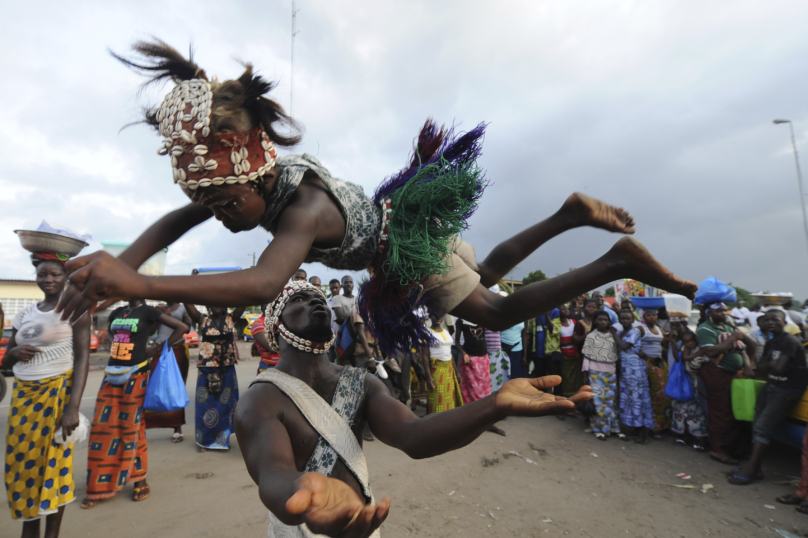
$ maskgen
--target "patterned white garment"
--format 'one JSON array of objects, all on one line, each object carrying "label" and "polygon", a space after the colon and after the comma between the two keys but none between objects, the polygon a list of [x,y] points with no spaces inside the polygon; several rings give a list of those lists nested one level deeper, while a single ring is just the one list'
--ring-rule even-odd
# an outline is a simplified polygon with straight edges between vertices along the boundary
[{"label": "patterned white garment", "polygon": [[[266,382],[273,384],[291,399],[312,426],[320,435],[318,442],[305,467],[305,472],[317,472],[330,476],[339,457],[362,487],[366,502],[375,502],[370,488],[366,459],[351,428],[363,396],[366,371],[359,368],[345,367],[339,379],[331,406],[318,394],[301,380],[275,369],[268,369],[261,373],[251,384]],[[322,536],[313,534],[304,524],[299,526],[287,526],[269,512],[270,525],[268,531],[268,538],[316,538]],[[380,534],[378,528],[370,538],[379,538]]]},{"label": "patterned white garment", "polygon": [[30,361],[25,362],[21,361],[14,364],[13,371],[16,378],[25,381],[39,380],[61,374],[73,368],[73,333],[71,325],[67,322],[61,320],[61,314],[56,314],[54,310],[43,312],[38,308],[37,304],[33,304],[16,315],[12,321],[12,326],[17,331],[15,339],[18,346],[28,345],[38,348],[41,352],[36,353]]},{"label": "patterned white garment", "polygon": [[274,234],[277,233],[279,218],[307,172],[311,172],[321,179],[336,202],[346,221],[345,237],[341,246],[323,249],[312,247],[305,259],[305,263],[320,262],[331,268],[350,270],[361,270],[370,267],[377,252],[381,231],[381,209],[366,195],[360,186],[333,177],[314,156],[304,154],[299,156],[295,155],[279,158],[276,165],[281,171],[267,203],[267,207],[262,218],[261,226]]}]

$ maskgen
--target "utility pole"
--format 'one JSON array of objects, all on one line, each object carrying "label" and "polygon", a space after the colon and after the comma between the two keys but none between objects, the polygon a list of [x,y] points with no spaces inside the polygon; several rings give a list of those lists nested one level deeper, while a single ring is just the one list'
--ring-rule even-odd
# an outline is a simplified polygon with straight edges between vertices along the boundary
[{"label": "utility pole", "polygon": [[299,10],[296,7],[295,0],[292,0],[292,8],[291,31],[291,49],[290,72],[290,97],[289,116],[293,118],[293,77],[294,71],[293,67],[294,61],[294,50],[295,36],[297,35],[296,26],[296,16]]},{"label": "utility pole", "polygon": [[250,255],[248,252],[248,256],[252,256],[252,267],[255,267],[256,263],[256,253],[254,252],[253,251]]},{"label": "utility pole", "polygon": [[802,178],[795,136],[793,126],[791,120],[781,119],[772,120],[774,124],[782,124],[786,123],[789,125],[792,145],[796,168],[801,205],[803,217],[804,231],[808,242],[808,215],[806,211],[804,191],[802,182]]}]

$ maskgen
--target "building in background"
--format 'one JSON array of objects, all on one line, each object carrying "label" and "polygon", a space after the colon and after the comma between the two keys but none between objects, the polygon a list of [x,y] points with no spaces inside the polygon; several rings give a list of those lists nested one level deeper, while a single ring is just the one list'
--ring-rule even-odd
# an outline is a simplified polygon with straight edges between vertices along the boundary
[{"label": "building in background", "polygon": [[0,279],[0,304],[2,304],[5,317],[5,325],[10,326],[14,316],[25,308],[42,300],[46,297],[34,280],[8,280]]}]

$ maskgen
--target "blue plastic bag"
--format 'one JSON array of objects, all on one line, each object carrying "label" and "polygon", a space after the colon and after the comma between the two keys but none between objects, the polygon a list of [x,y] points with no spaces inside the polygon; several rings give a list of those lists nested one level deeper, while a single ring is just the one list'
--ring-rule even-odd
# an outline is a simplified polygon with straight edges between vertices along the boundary
[{"label": "blue plastic bag", "polygon": [[694,392],[692,384],[683,359],[680,352],[679,360],[674,362],[669,372],[669,376],[665,390],[665,395],[671,398],[682,402],[686,402],[694,399]]},{"label": "blue plastic bag", "polygon": [[158,363],[151,375],[148,384],[143,406],[145,410],[153,412],[168,412],[180,410],[189,405],[190,400],[172,348],[166,342]]},{"label": "blue plastic bag", "polygon": [[700,304],[708,304],[718,302],[736,302],[737,298],[735,289],[710,275],[709,277],[699,284],[698,290],[695,296],[695,303]]}]

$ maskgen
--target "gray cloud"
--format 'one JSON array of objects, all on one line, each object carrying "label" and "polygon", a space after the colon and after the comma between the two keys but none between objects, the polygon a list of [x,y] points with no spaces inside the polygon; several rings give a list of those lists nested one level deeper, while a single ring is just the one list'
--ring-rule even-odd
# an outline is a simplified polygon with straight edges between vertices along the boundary
[{"label": "gray cloud", "polygon": [[[335,175],[362,185],[367,192],[405,163],[412,139],[426,116],[468,128],[481,121],[490,122],[482,161],[492,182],[466,236],[483,258],[498,242],[553,212],[575,189],[630,209],[638,221],[638,238],[676,272],[697,282],[710,274],[753,290],[792,291],[800,298],[808,297],[808,286],[801,274],[808,258],[787,127],[770,124],[776,116],[794,120],[801,148],[806,140],[805,60],[808,44],[804,29],[808,7],[794,2],[711,4],[692,1],[663,6],[645,3],[461,2],[300,2],[295,63],[293,114],[307,127],[304,141],[297,150],[316,154]],[[0,38],[3,47],[0,122],[0,191],[4,207],[0,215],[0,278],[30,277],[33,272],[11,229],[36,226],[43,217],[94,235],[93,251],[101,240],[132,240],[158,216],[186,201],[171,181],[167,161],[155,154],[159,139],[146,127],[119,128],[138,117],[139,105],[157,102],[164,90],[153,88],[137,94],[140,79],[108,56],[106,47],[125,52],[133,40],[156,35],[183,49],[193,41],[198,62],[211,74],[230,79],[241,72],[236,59],[253,62],[263,74],[280,82],[274,96],[286,107],[289,101],[289,4],[285,2],[115,2],[44,3],[35,10],[21,3],[5,7],[6,30]],[[271,236],[260,230],[234,236],[213,222],[196,229],[169,251],[168,271],[182,274],[199,265],[247,265]],[[575,230],[551,241],[513,271],[517,278],[538,267],[552,275],[589,262],[607,250],[618,237],[594,230]],[[316,265],[308,270],[326,279],[341,274]]]}]

